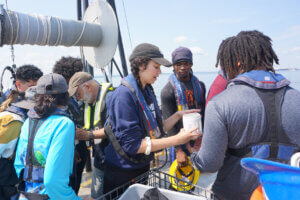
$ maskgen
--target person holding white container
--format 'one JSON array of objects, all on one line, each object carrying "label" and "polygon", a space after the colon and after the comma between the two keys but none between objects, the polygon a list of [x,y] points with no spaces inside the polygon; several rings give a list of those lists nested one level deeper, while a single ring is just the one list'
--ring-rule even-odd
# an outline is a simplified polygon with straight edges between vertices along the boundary
[{"label": "person holding white container", "polygon": [[[160,65],[168,66],[172,64],[164,58],[158,47],[149,43],[144,43],[135,47],[129,59],[132,73],[123,79],[120,86],[116,89],[107,101],[109,120],[104,130],[110,142],[105,149],[104,186],[104,194],[146,172],[150,169],[150,162],[153,158],[153,152],[175,145],[183,144],[198,137],[198,132],[194,133],[198,128],[187,131],[182,130],[177,134],[171,137],[163,138],[164,132],[169,130],[185,113],[199,112],[199,109],[177,112],[169,118],[164,121],[162,119],[161,114],[152,86],[161,73]],[[118,191],[119,195],[125,191]]]},{"label": "person holding white container", "polygon": [[[166,119],[178,111],[193,109],[200,109],[199,117],[201,117],[201,123],[204,124],[204,117],[205,107],[206,97],[205,99],[206,91],[205,84],[201,81],[192,73],[193,59],[193,55],[190,49],[183,47],[179,47],[172,52],[172,64],[174,69],[174,73],[169,77],[169,81],[164,87],[161,92],[161,96],[162,110],[163,118]],[[179,167],[184,166],[188,163],[187,159],[190,153],[186,145],[181,145],[179,146],[175,146],[175,148],[171,148],[171,161],[175,160],[175,153],[176,155],[176,159]],[[168,130],[168,136],[176,135],[183,126],[182,120],[179,120],[172,129]]]}]

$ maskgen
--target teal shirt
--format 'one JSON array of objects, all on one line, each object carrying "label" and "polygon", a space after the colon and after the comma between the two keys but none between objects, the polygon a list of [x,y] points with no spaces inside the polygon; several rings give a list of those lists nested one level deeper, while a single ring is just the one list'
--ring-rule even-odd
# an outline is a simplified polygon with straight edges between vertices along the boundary
[{"label": "teal shirt", "polygon": [[[41,194],[47,194],[52,199],[62,199],[67,200],[80,199],[69,185],[69,177],[72,172],[74,157],[74,150],[75,128],[74,124],[68,117],[57,115],[51,115],[48,119],[43,122],[36,134],[33,147],[35,156],[40,164],[45,167],[44,174],[44,183],[36,183],[26,182],[26,192],[30,192],[37,191]],[[27,118],[22,127],[14,164],[16,172],[19,178],[21,171],[25,166],[28,139],[29,121]]]}]

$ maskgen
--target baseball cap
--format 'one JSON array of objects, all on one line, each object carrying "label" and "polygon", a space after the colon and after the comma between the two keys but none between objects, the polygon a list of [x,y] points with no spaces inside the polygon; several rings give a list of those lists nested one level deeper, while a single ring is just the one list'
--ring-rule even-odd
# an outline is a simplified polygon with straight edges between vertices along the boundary
[{"label": "baseball cap", "polygon": [[163,54],[162,54],[157,46],[147,43],[143,43],[136,46],[133,51],[129,58],[129,61],[131,61],[136,58],[141,57],[150,58],[159,64],[164,66],[169,67],[172,65],[169,61],[164,58]]},{"label": "baseball cap", "polygon": [[193,57],[192,53],[189,48],[184,47],[180,47],[176,49],[172,52],[172,63],[173,65],[179,62],[184,61],[188,62],[192,64],[193,64]]},{"label": "baseball cap", "polygon": [[31,86],[33,87],[29,87],[25,92],[25,99],[15,103],[12,103],[12,105],[20,108],[28,109],[28,110],[34,107],[35,104],[34,97],[37,91],[37,87],[35,86]]},{"label": "baseball cap", "polygon": [[78,86],[88,81],[93,79],[93,76],[91,74],[84,72],[76,72],[71,78],[69,82],[69,89],[68,87],[69,96],[73,96],[76,93]]},{"label": "baseball cap", "polygon": [[68,87],[65,79],[62,75],[54,73],[50,73],[43,76],[38,80],[37,85],[37,94],[58,94],[65,93],[68,91]]}]

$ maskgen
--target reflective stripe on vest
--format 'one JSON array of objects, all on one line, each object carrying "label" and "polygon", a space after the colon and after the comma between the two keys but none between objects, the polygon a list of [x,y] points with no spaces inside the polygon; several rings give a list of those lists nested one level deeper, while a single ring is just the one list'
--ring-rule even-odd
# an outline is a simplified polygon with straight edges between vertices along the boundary
[{"label": "reflective stripe on vest", "polygon": [[[101,112],[101,108],[107,92],[109,90],[113,90],[112,85],[111,83],[102,83],[101,86],[100,98],[99,99],[96,103],[95,105],[94,116],[94,120],[93,124],[94,128],[101,120],[101,116],[100,114]],[[88,130],[91,128],[90,120],[91,122],[91,107],[89,104],[85,104],[84,115],[84,127],[87,131]]]}]

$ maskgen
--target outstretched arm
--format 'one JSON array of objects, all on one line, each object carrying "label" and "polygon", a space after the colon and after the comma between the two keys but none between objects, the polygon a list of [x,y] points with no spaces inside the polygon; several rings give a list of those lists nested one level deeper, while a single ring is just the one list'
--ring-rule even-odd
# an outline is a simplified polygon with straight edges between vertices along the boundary
[{"label": "outstretched arm", "polygon": [[195,113],[199,113],[200,111],[200,109],[190,109],[192,110],[178,111],[168,118],[169,119],[164,120],[163,124],[164,128],[164,131],[167,132],[182,118],[184,114]]},{"label": "outstretched arm", "polygon": [[[172,146],[174,146],[187,143],[189,141],[198,137],[199,137],[199,134],[194,132],[195,131],[198,129],[196,128],[188,131],[186,131],[182,129],[181,130],[179,133],[173,136],[168,137],[159,139],[151,139],[151,152],[154,152]],[[146,139],[143,139],[137,153],[145,153],[147,146],[147,144]]]}]

